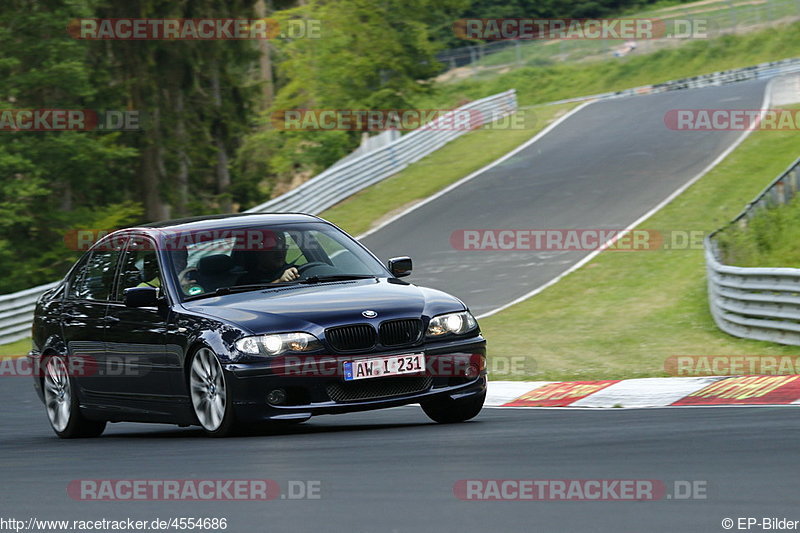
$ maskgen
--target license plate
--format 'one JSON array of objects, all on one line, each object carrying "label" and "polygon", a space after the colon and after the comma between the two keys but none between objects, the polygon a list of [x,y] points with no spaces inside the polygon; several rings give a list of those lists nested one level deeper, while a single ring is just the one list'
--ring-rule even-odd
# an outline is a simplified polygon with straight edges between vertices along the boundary
[{"label": "license plate", "polygon": [[425,359],[424,354],[406,354],[400,355],[387,356],[350,361],[343,364],[344,376],[344,381],[350,381],[371,378],[419,373],[425,370]]}]

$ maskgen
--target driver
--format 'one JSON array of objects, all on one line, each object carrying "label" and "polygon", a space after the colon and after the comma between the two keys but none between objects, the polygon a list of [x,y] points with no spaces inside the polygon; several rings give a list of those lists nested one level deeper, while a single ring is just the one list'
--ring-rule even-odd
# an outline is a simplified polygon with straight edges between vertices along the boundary
[{"label": "driver", "polygon": [[274,232],[274,245],[264,250],[252,251],[245,253],[247,271],[237,279],[237,285],[285,282],[293,281],[299,278],[298,269],[286,263],[287,246],[285,236],[282,231]]}]

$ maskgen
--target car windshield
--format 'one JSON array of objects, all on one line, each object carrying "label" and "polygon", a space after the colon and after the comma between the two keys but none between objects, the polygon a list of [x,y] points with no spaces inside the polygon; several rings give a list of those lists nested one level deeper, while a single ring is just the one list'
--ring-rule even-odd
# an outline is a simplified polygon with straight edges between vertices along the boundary
[{"label": "car windshield", "polygon": [[185,298],[237,290],[249,290],[281,284],[320,283],[353,278],[388,277],[388,273],[376,259],[348,236],[333,226],[322,223],[299,223],[241,228],[225,228],[166,232],[165,248],[171,256],[172,272]]}]

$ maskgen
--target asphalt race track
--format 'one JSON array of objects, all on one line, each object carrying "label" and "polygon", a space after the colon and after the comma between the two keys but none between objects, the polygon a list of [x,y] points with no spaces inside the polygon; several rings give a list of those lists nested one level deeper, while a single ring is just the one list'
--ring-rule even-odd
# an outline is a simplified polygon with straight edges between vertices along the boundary
[{"label": "asphalt race track", "polygon": [[[315,418],[300,426],[223,440],[207,439],[199,429],[137,424],[112,424],[100,440],[60,441],[52,432],[29,378],[5,377],[0,378],[2,429],[0,433],[0,518],[79,520],[226,517],[229,532],[266,533],[275,531],[432,532],[463,531],[518,532],[721,532],[723,518],[770,517],[800,520],[798,466],[800,459],[800,411],[795,408],[695,408],[582,410],[488,408],[472,422],[449,426],[432,424],[417,406],[378,412]],[[731,107],[749,109],[760,107],[765,84],[761,82],[593,103],[529,148],[486,173],[367,237],[364,242],[383,257],[408,254],[416,258],[414,282],[444,289],[464,298],[478,314],[502,305],[554,277],[579,260],[585,253],[460,252],[449,247],[450,233],[462,228],[621,228],[627,226],[697,174],[731,144],[739,133],[692,133],[667,131],[661,119],[667,109]],[[75,500],[66,492],[70,481],[86,479],[272,479],[287,493],[290,480],[319,482],[320,499],[277,499],[266,502],[175,502],[153,501],[99,502]],[[658,480],[673,488],[675,481],[697,482],[706,488],[706,499],[602,502],[462,501],[453,494],[456,481],[470,479],[551,479]]]},{"label": "asphalt race track", "polygon": [[698,174],[742,134],[738,131],[697,132],[669,130],[664,123],[664,114],[671,109],[714,109],[719,108],[760,109],[766,83],[762,81],[596,102],[576,113],[535,143],[481,175],[396,220],[362,240],[384,261],[392,256],[409,255],[415,260],[415,272],[409,280],[416,284],[438,288],[462,298],[477,316],[508,303],[556,277],[590,252],[576,251],[465,251],[453,249],[449,238],[454,231],[468,229],[624,229]]},{"label": "asphalt race track", "polygon": [[[449,426],[431,424],[418,407],[404,407],[381,412],[321,417],[296,427],[271,434],[257,434],[220,441],[205,438],[200,430],[153,425],[119,424],[110,427],[103,439],[61,442],[51,433],[42,407],[35,402],[27,379],[4,377],[0,397],[4,411],[0,453],[4,481],[0,486],[0,500],[4,517],[81,520],[188,517],[227,517],[232,532],[314,531],[401,532],[489,531],[494,532],[655,532],[722,531],[721,520],[727,517],[782,517],[800,520],[797,499],[800,488],[797,466],[800,461],[800,410],[789,408],[685,408],[638,410],[486,409],[472,422]],[[544,502],[461,501],[454,496],[453,485],[461,479],[631,479],[700,481],[707,485],[706,499],[682,501]],[[273,479],[285,489],[289,480],[320,481],[319,500],[275,500],[264,502],[96,502],[71,500],[66,490],[70,480],[85,479]]]}]

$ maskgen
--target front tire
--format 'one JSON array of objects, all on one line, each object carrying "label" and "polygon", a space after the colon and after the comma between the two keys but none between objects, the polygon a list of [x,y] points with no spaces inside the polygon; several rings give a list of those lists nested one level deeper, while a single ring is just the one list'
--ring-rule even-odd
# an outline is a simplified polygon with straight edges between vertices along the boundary
[{"label": "front tire", "polygon": [[421,406],[426,415],[434,421],[438,423],[457,423],[466,421],[471,419],[478,415],[482,408],[485,400],[486,392],[484,391],[478,395],[465,398],[453,399],[446,397],[422,403]]},{"label": "front tire", "polygon": [[79,438],[91,438],[101,436],[106,426],[106,422],[93,421],[85,418],[80,411],[77,395],[77,389],[72,378],[69,374],[66,359],[61,356],[56,355],[48,357],[42,383],[46,410],[50,424],[57,436],[64,439]]},{"label": "front tire", "polygon": [[234,433],[236,429],[236,423],[230,389],[227,386],[223,370],[216,355],[208,347],[202,347],[195,352],[190,363],[189,376],[189,386],[191,399],[195,417],[207,435],[215,437],[225,437]]}]

